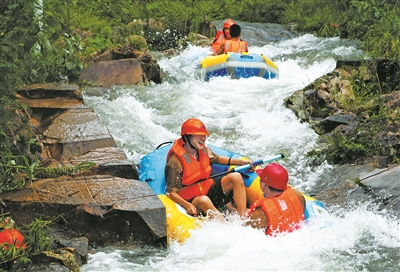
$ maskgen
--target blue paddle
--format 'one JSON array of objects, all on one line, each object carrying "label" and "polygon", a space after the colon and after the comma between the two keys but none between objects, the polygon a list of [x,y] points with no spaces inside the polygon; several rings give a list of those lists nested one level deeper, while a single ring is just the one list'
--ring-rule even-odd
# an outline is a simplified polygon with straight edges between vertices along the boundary
[{"label": "blue paddle", "polygon": [[[283,159],[284,157],[284,155],[282,154],[280,154],[273,157],[266,159],[261,159],[253,162],[253,166],[258,166],[263,164],[272,162],[279,159]],[[245,164],[247,165],[238,166],[228,171],[229,172],[236,172],[251,168],[251,165],[249,164]]]},{"label": "blue paddle", "polygon": [[[247,165],[238,166],[231,169],[227,171],[216,174],[209,177],[209,178],[213,178],[230,173],[235,172],[237,172],[251,168],[251,164],[245,164]],[[284,154],[280,154],[273,157],[265,159],[261,159],[253,162],[253,166],[258,166],[263,164],[272,162],[279,159],[283,159],[284,158]],[[207,179],[202,179],[198,181],[206,180]]]}]

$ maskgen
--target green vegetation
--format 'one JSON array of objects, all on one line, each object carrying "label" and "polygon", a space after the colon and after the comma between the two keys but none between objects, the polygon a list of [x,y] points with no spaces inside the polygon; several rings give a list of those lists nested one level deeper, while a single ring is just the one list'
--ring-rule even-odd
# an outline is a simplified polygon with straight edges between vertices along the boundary
[{"label": "green vegetation", "polygon": [[[202,23],[229,18],[234,18],[242,21],[271,23],[294,24],[298,30],[313,33],[320,36],[331,37],[336,36],[361,40],[368,55],[373,58],[384,58],[395,61],[400,60],[400,18],[399,1],[387,0],[335,0],[331,1],[319,0],[247,0],[238,2],[230,0],[217,1],[205,0],[194,1],[184,0],[175,1],[159,0],[148,1],[144,0],[98,1],[89,0],[83,1],[78,0],[56,1],[44,0],[41,7],[41,1],[21,0],[5,0],[0,10],[0,58],[3,60],[0,65],[0,139],[0,166],[5,175],[16,177],[11,173],[18,168],[12,165],[21,165],[27,169],[31,166],[38,167],[37,163],[32,156],[28,156],[35,143],[29,135],[13,135],[9,119],[10,111],[25,111],[24,107],[15,103],[15,89],[24,84],[52,82],[67,78],[72,82],[78,79],[80,71],[94,53],[124,45],[134,46],[141,50],[162,50],[186,44],[183,42],[190,32],[198,32]],[[354,79],[353,86],[360,94],[348,106],[353,108],[364,103],[371,93],[372,87],[358,85]],[[376,89],[387,88],[393,91],[393,86],[389,83]]]},{"label": "green vegetation", "polygon": [[[330,164],[358,163],[377,156],[381,156],[383,151],[388,145],[382,142],[382,134],[387,135],[391,135],[390,126],[394,123],[400,121],[400,111],[387,110],[385,107],[384,95],[390,94],[393,90],[400,90],[400,69],[397,63],[397,72],[391,71],[394,67],[389,61],[381,62],[378,68],[375,61],[367,61],[357,69],[353,67],[342,67],[349,75],[350,85],[354,97],[350,99],[341,97],[335,94],[335,99],[341,109],[347,112],[356,113],[358,120],[356,127],[339,130],[335,130],[331,133],[321,136],[320,141],[325,143],[327,147],[317,152],[311,152],[309,156],[322,155]],[[384,151],[389,158],[388,163],[400,163],[400,158],[397,156],[395,151]],[[393,74],[387,77],[378,75],[378,71],[386,75]],[[331,113],[327,112],[322,118],[328,117]]]},{"label": "green vegetation", "polygon": [[[123,45],[130,45],[142,50],[164,50],[186,45],[186,37],[192,32],[198,32],[202,23],[231,18],[241,21],[268,23],[291,24],[299,31],[310,32],[322,37],[338,37],[361,40],[364,49],[371,58],[383,58],[393,61],[400,61],[400,0],[246,0],[242,1],[224,0],[219,1],[205,0],[121,0],[117,1],[105,0],[68,0],[64,1],[42,0],[3,0],[0,10],[0,190],[10,190],[20,187],[33,180],[38,171],[42,173],[52,171],[41,169],[35,154],[39,147],[32,132],[29,128],[25,105],[19,105],[15,99],[15,90],[25,84],[52,82],[67,78],[71,83],[78,79],[81,70],[95,53]],[[390,92],[399,88],[399,74],[394,74],[383,84],[371,83],[362,76],[353,78],[352,85],[355,92],[355,99],[351,101],[341,101],[343,106],[362,115],[369,115],[369,119],[362,122],[354,133],[344,134],[333,134],[330,140],[333,152],[329,155],[332,161],[351,162],[360,157],[375,155],[377,150],[377,142],[365,140],[372,137],[381,130],[382,124],[396,117],[389,117],[383,112],[379,95]],[[26,127],[23,133],[15,133],[13,123],[16,113],[23,113],[16,116]]]},{"label": "green vegetation", "polygon": [[[38,148],[29,134],[13,135],[10,120],[10,111],[25,111],[24,105],[15,104],[15,89],[24,84],[52,82],[67,78],[72,82],[77,79],[82,68],[96,52],[100,52],[108,48],[115,48],[121,45],[130,45],[142,50],[163,50],[184,45],[184,41],[190,32],[198,32],[202,23],[229,18],[252,22],[294,24],[298,30],[313,33],[320,36],[329,37],[339,36],[345,38],[361,40],[368,55],[373,58],[384,58],[395,61],[400,59],[400,18],[399,1],[387,0],[335,0],[331,1],[319,0],[247,0],[238,2],[230,0],[217,1],[205,0],[194,1],[184,0],[175,1],[159,0],[148,1],[144,0],[98,1],[89,0],[83,1],[78,0],[58,1],[44,0],[41,7],[41,1],[21,0],[5,0],[0,10],[0,58],[3,60],[0,65],[0,139],[0,166],[3,176],[15,178],[16,169],[28,169],[39,165],[29,153]],[[343,101],[343,105],[347,106],[352,110],[365,103],[374,91],[385,88],[393,91],[390,81],[376,89],[372,86],[367,86],[354,79],[352,83],[357,93],[355,101]],[[17,164],[26,168],[17,168]]]},{"label": "green vegetation", "polygon": [[[21,228],[20,231],[27,234],[24,237],[23,246],[18,246],[6,243],[1,245],[0,250],[0,269],[4,267],[9,261],[16,261],[19,269],[27,268],[31,262],[31,257],[51,250],[50,243],[50,237],[47,236],[47,230],[51,230],[50,226],[63,218],[61,216],[51,219],[36,219],[29,224]],[[8,214],[1,214],[0,221],[1,230],[8,228],[11,229],[16,227],[11,217],[5,215]],[[1,223],[2,222],[8,222],[7,225]]]}]

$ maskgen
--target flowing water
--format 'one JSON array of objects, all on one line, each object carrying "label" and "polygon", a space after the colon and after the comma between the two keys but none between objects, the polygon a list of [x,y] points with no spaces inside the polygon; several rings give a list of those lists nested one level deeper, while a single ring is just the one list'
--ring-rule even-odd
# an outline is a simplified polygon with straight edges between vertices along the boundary
[{"label": "flowing water", "polygon": [[[209,53],[208,48],[192,46],[172,58],[162,57],[157,61],[167,76],[163,83],[142,87],[115,87],[101,91],[89,90],[84,92],[85,102],[92,107],[109,129],[118,145],[134,163],[138,163],[141,157],[155,149],[159,144],[178,138],[182,121],[192,117],[198,117],[205,123],[211,136],[207,139],[208,143],[246,156],[253,160],[269,157],[281,153],[287,157],[280,163],[286,167],[290,176],[290,183],[303,192],[313,189],[318,179],[328,174],[332,166],[326,163],[312,167],[305,154],[316,146],[317,134],[305,123],[300,123],[294,113],[283,105],[283,100],[297,90],[301,89],[319,77],[334,70],[337,59],[363,58],[363,53],[356,42],[332,38],[317,38],[310,34],[293,34],[279,26],[251,24],[242,24],[243,38],[249,40],[249,51],[264,54],[277,64],[280,71],[279,79],[267,80],[259,78],[232,80],[225,78],[216,78],[207,83],[203,81],[197,65],[201,59]],[[298,231],[282,237],[268,238],[260,231],[242,225],[238,220],[225,224],[209,222],[200,229],[194,231],[189,239],[183,244],[172,243],[168,248],[126,246],[98,248],[90,255],[88,263],[82,267],[82,271],[180,271],[184,270],[205,271],[213,270],[260,271],[278,270],[291,271],[398,271],[400,267],[399,238],[400,230],[398,221],[382,211],[378,212],[372,204],[365,203],[346,210],[336,207],[329,207],[330,213],[313,221]]]}]

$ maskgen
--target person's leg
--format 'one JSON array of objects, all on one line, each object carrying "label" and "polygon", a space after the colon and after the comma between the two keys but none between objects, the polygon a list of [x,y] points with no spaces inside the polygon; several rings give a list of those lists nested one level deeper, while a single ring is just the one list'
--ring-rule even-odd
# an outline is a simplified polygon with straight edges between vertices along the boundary
[{"label": "person's leg", "polygon": [[226,206],[233,201],[233,193],[232,189],[229,194],[225,195],[224,191],[223,193],[221,182],[222,176],[214,178],[214,183],[209,190],[207,194],[207,195],[210,199],[215,207],[218,209],[220,209]]},{"label": "person's leg", "polygon": [[193,199],[192,204],[202,211],[208,216],[212,218],[214,218],[220,221],[225,221],[225,219],[221,212],[215,207],[209,197],[205,195],[201,196],[199,196]]},{"label": "person's leg", "polygon": [[244,182],[240,173],[236,172],[228,174],[221,179],[221,183],[222,189],[225,195],[228,195],[233,189],[233,195],[237,210],[239,215],[243,218],[245,218],[246,208],[246,193],[245,189]]}]

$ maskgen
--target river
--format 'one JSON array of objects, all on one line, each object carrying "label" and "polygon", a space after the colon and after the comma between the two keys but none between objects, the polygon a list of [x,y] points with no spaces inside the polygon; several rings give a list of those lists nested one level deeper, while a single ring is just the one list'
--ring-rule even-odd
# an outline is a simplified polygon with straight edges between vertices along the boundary
[{"label": "river", "polygon": [[[138,163],[141,157],[155,149],[161,143],[176,139],[179,135],[181,123],[188,118],[197,117],[203,121],[211,135],[207,140],[209,144],[240,153],[254,160],[282,153],[287,157],[280,163],[288,169],[291,184],[305,193],[313,189],[318,179],[323,178],[333,167],[325,162],[317,166],[310,163],[305,154],[316,146],[317,135],[308,124],[300,122],[293,112],[284,106],[283,100],[297,90],[302,89],[319,77],[332,71],[339,59],[363,58],[363,54],[357,42],[335,38],[318,38],[311,34],[294,34],[280,26],[273,25],[241,23],[243,38],[249,41],[249,51],[263,54],[276,63],[280,71],[279,79],[267,80],[259,78],[232,80],[225,78],[216,78],[207,83],[203,81],[197,65],[201,59],[209,53],[209,49],[192,45],[176,56],[159,58],[158,62],[167,76],[162,84],[138,87],[114,87],[102,92],[84,92],[85,103],[92,107],[109,129],[119,147],[123,149],[130,160]],[[399,241],[400,231],[399,222],[384,211],[377,211],[373,205],[354,203],[353,207],[346,209],[333,206],[329,207],[329,214],[320,217],[298,231],[282,237],[268,238],[261,232],[234,221],[227,224],[208,222],[200,229],[195,230],[185,244],[172,243],[167,249],[148,246],[140,247],[129,245],[100,248],[95,248],[87,264],[80,268],[84,271],[306,271],[398,271],[400,264]]]}]

